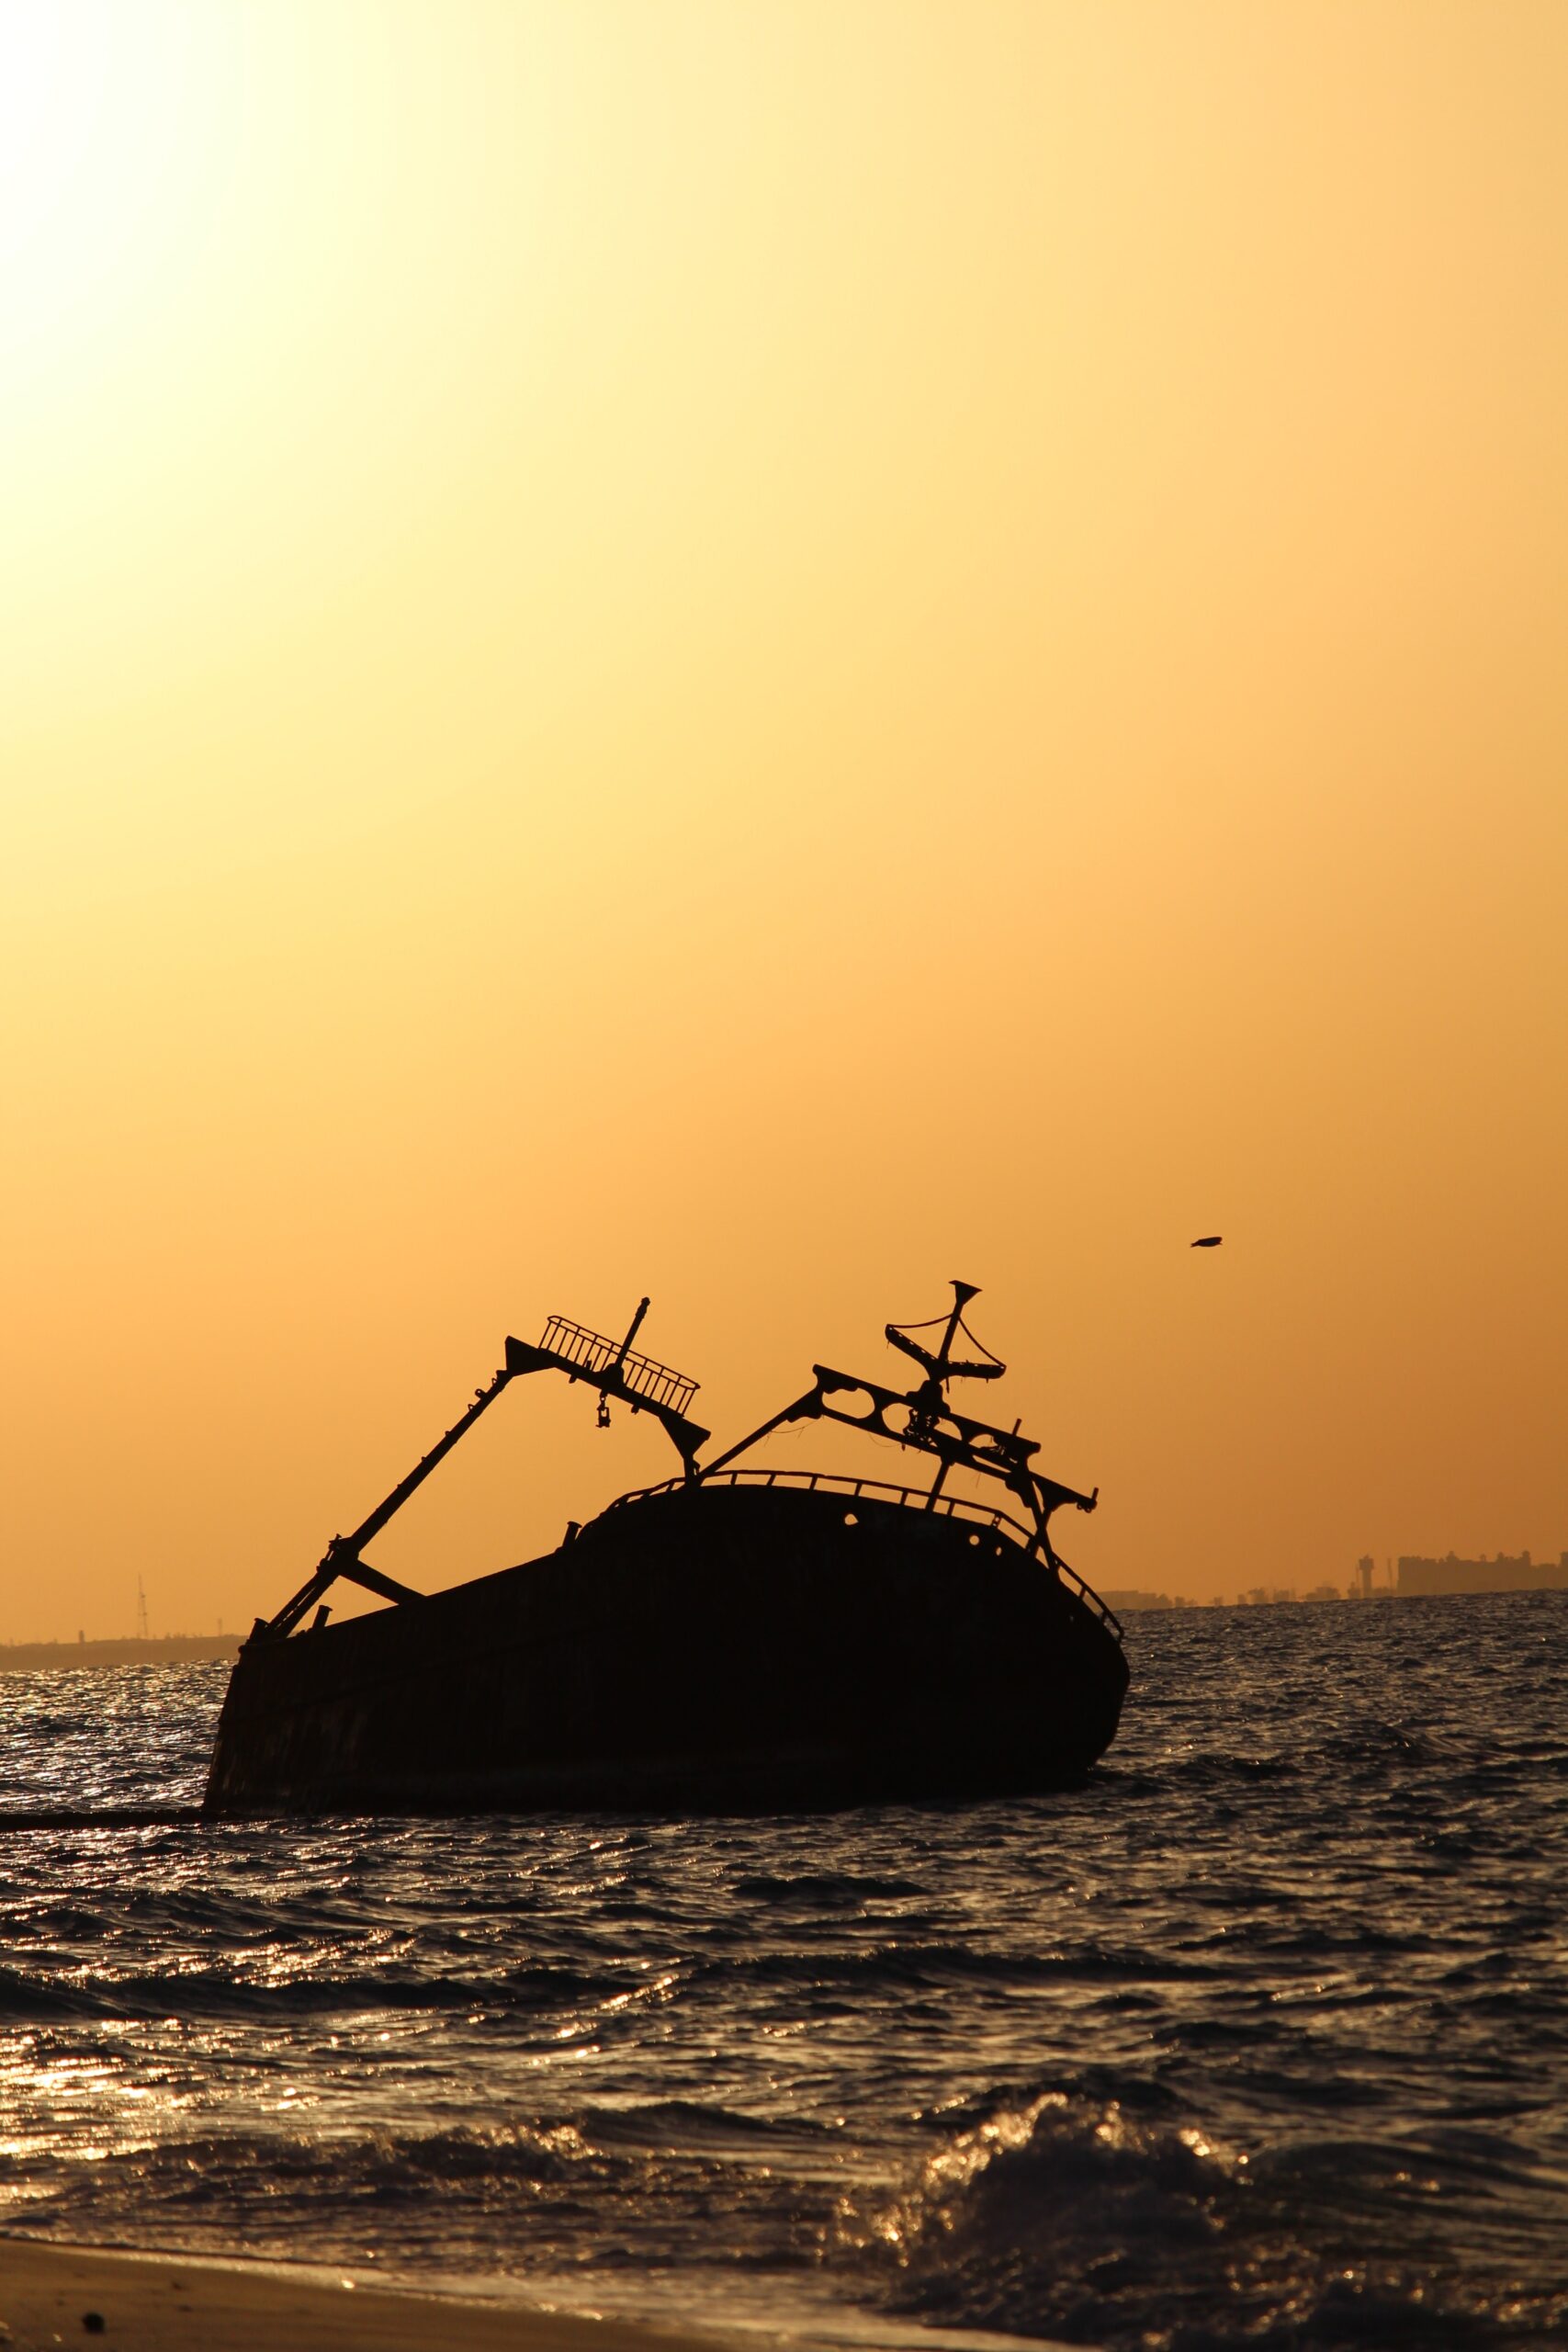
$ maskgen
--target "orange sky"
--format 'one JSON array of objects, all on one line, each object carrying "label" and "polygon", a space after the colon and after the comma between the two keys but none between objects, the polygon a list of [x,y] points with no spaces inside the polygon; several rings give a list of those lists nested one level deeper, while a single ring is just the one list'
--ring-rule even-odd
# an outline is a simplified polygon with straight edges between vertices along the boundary
[{"label": "orange sky", "polygon": [[[801,1390],[812,1359],[890,1370],[881,1324],[939,1311],[953,1273],[985,1285],[971,1319],[1017,1369],[987,1401],[1041,1437],[1043,1468],[1103,1498],[1057,1540],[1094,1581],[1193,1592],[1348,1577],[1358,1553],[1568,1546],[1563,1464],[1568,446],[1568,13],[1554,0],[1214,1],[340,1],[11,0],[0,12],[0,963],[5,983],[4,1639],[130,1629],[141,1575],[155,1631],[270,1611],[442,1430],[518,1333],[558,1310],[615,1331],[648,1290],[647,1346],[703,1379],[698,1415],[728,1436]],[[671,1457],[643,1424],[601,1438],[581,1391],[514,1389],[372,1556],[432,1583],[525,1555]]]}]

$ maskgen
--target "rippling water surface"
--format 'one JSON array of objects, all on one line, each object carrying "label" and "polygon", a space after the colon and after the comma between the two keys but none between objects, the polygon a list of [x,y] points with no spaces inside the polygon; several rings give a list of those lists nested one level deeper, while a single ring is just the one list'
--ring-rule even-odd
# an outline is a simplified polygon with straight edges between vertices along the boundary
[{"label": "rippling water surface", "polygon": [[[765,2317],[808,2331],[830,2311],[1125,2347],[1542,2346],[1568,2343],[1567,1595],[1169,1613],[1133,1620],[1134,1690],[1112,1757],[1075,1793],[963,1809],[877,1808],[819,1820],[468,1820],[0,1833],[0,2227],[124,2243],[312,2256],[410,2274],[507,2275],[535,2291],[625,2309]],[[0,1677],[0,1806],[178,1804],[197,1799],[225,1670],[197,1667]]]}]

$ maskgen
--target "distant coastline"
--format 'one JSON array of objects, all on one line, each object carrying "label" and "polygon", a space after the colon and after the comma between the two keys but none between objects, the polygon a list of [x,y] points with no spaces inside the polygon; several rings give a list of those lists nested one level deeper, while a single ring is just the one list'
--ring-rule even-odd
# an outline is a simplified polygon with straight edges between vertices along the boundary
[{"label": "distant coastline", "polygon": [[242,1636],[236,1634],[206,1635],[182,1634],[151,1637],[0,1645],[0,1673],[185,1662],[231,1661],[237,1655]]},{"label": "distant coastline", "polygon": [[1205,1607],[1250,1607],[1306,1602],[1495,1594],[1527,1591],[1568,1590],[1568,1551],[1555,1563],[1533,1562],[1527,1551],[1517,1557],[1500,1554],[1494,1559],[1467,1559],[1451,1553],[1440,1559],[1404,1555],[1380,1568],[1369,1555],[1359,1561],[1357,1577],[1345,1588],[1325,1582],[1302,1592],[1295,1587],[1255,1587],[1241,1591],[1233,1600],[1221,1596],[1199,1603],[1182,1595],[1134,1589],[1102,1589],[1101,1597],[1119,1616],[1140,1611]]}]

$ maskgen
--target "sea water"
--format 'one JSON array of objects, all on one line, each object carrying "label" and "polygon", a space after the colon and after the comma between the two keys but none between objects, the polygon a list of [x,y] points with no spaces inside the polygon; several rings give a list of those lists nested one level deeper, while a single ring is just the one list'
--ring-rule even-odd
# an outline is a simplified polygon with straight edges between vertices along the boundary
[{"label": "sea water", "polygon": [[[1133,1689],[1111,1757],[1071,1792],[976,1806],[872,1808],[823,1818],[359,1821],[0,1833],[0,2228],[123,2245],[316,2258],[395,2277],[507,2281],[545,2301],[829,2334],[851,2312],[885,2339],[969,2328],[1122,2347],[1543,2346],[1568,2343],[1568,1594],[1152,1613],[1129,1623]],[[203,1666],[0,1677],[0,1807],[180,1804],[198,1800],[225,1670]]]}]

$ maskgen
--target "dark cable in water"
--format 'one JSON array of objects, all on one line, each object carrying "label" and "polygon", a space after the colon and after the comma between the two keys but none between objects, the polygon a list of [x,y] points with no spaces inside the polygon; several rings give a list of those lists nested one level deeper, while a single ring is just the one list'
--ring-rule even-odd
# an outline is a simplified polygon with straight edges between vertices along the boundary
[{"label": "dark cable in water", "polygon": [[206,1818],[198,1807],[164,1807],[108,1808],[96,1810],[49,1809],[31,1811],[0,1811],[0,1835],[9,1831],[96,1829],[134,1829],[149,1827],[198,1826]]}]

